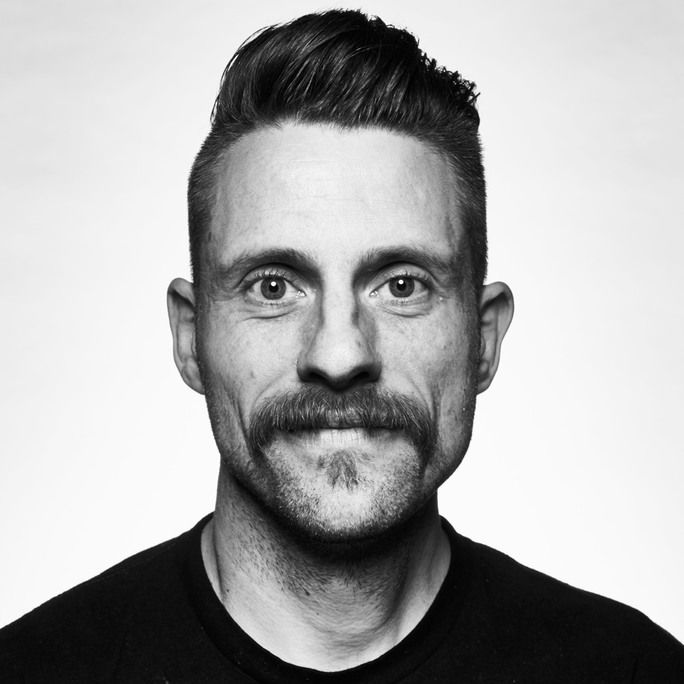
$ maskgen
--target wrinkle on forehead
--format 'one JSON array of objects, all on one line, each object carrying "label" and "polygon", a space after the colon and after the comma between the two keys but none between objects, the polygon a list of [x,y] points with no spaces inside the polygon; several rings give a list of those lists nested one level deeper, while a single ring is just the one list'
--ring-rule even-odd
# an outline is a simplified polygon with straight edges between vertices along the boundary
[{"label": "wrinkle on forehead", "polygon": [[[457,179],[445,156],[414,137],[378,128],[344,129],[330,125],[286,123],[278,126],[262,128],[247,134],[228,149],[218,167],[211,227],[213,260],[218,258],[246,233],[259,240],[260,229],[266,225],[271,232],[274,223],[305,232],[316,230],[319,216],[325,214],[327,224],[343,232],[349,220],[359,223],[372,233],[384,227],[388,216],[416,233],[420,228],[419,221],[443,225],[455,253],[462,249],[462,241]],[[286,207],[282,201],[283,196],[291,200]]]}]

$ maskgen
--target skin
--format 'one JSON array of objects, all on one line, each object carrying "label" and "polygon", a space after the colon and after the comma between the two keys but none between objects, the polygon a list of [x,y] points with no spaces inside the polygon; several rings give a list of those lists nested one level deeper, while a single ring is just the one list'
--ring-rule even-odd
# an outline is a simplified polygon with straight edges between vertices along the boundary
[{"label": "skin", "polygon": [[[256,641],[287,662],[323,670],[340,670],[371,660],[395,645],[420,621],[440,588],[450,561],[450,547],[438,520],[437,489],[462,460],[470,439],[476,394],[488,387],[497,369],[501,341],[513,315],[512,295],[503,283],[488,284],[477,302],[469,285],[470,266],[459,216],[455,179],[445,159],[417,139],[374,128],[346,131],[330,126],[285,123],[245,135],[225,153],[218,175],[212,224],[205,244],[203,289],[199,291],[181,278],[170,283],[168,300],[176,363],[186,384],[205,395],[221,460],[216,511],[203,536],[203,557],[214,589],[233,618]],[[408,397],[428,414],[438,436],[433,449],[421,454],[403,432],[337,424],[313,431],[279,433],[261,455],[249,450],[246,435],[256,408],[278,396],[313,386],[341,396],[369,386]]]}]

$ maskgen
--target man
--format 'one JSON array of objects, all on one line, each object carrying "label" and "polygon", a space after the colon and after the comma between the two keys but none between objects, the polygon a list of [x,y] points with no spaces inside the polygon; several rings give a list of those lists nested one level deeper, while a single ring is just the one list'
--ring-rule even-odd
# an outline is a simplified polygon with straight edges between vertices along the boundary
[{"label": "man", "polygon": [[488,388],[497,370],[501,342],[513,313],[512,294],[502,283],[484,284],[486,265],[485,201],[474,86],[426,58],[411,35],[355,12],[331,11],[263,31],[240,49],[225,71],[208,137],[195,161],[188,186],[193,283],[180,279],[171,282],[167,295],[176,363],[186,384],[205,395],[221,462],[215,512],[182,536],[139,554],[48,603],[2,630],[2,681],[317,682],[684,682],[684,647],[634,609],[566,586],[458,535],[437,513],[437,489],[459,464],[469,445],[476,395]]}]

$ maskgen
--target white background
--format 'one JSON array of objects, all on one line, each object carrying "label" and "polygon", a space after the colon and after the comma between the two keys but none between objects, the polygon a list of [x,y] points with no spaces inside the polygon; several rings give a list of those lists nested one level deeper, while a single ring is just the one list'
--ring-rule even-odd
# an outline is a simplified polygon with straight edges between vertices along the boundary
[{"label": "white background", "polygon": [[[684,368],[681,357],[684,232],[682,224],[684,5],[677,0],[622,1],[558,0],[436,2],[380,0],[363,8],[416,33],[428,54],[478,83],[488,179],[492,279],[507,280],[516,294],[517,312],[504,349],[499,378],[479,403],[474,441],[463,465],[441,492],[442,511],[459,530],[565,581],[635,605],[682,640],[684,636],[683,442]],[[218,461],[202,399],[182,384],[173,365],[165,308],[165,287],[174,275],[188,275],[184,190],[190,163],[203,138],[222,69],[238,44],[256,29],[324,6],[306,2],[113,1],[2,1],[0,22],[2,231],[0,277],[2,386],[0,422],[0,625],[134,552],[185,530],[212,508]]]}]

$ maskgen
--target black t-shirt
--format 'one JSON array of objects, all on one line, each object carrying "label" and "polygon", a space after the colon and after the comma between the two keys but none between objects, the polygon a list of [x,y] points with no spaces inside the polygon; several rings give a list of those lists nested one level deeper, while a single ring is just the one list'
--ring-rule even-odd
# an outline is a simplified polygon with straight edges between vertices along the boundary
[{"label": "black t-shirt", "polygon": [[460,536],[444,521],[452,549],[452,562],[445,581],[427,614],[409,635],[380,658],[343,672],[326,673],[287,664],[258,645],[234,623],[213,591],[202,562],[200,538],[207,517],[187,533],[134,556],[55,598],[0,631],[0,682],[165,682],[290,683],[302,682],[336,684],[441,682],[503,684],[603,682],[677,684],[684,683],[684,646],[635,609],[574,588],[521,565],[501,553]]}]

